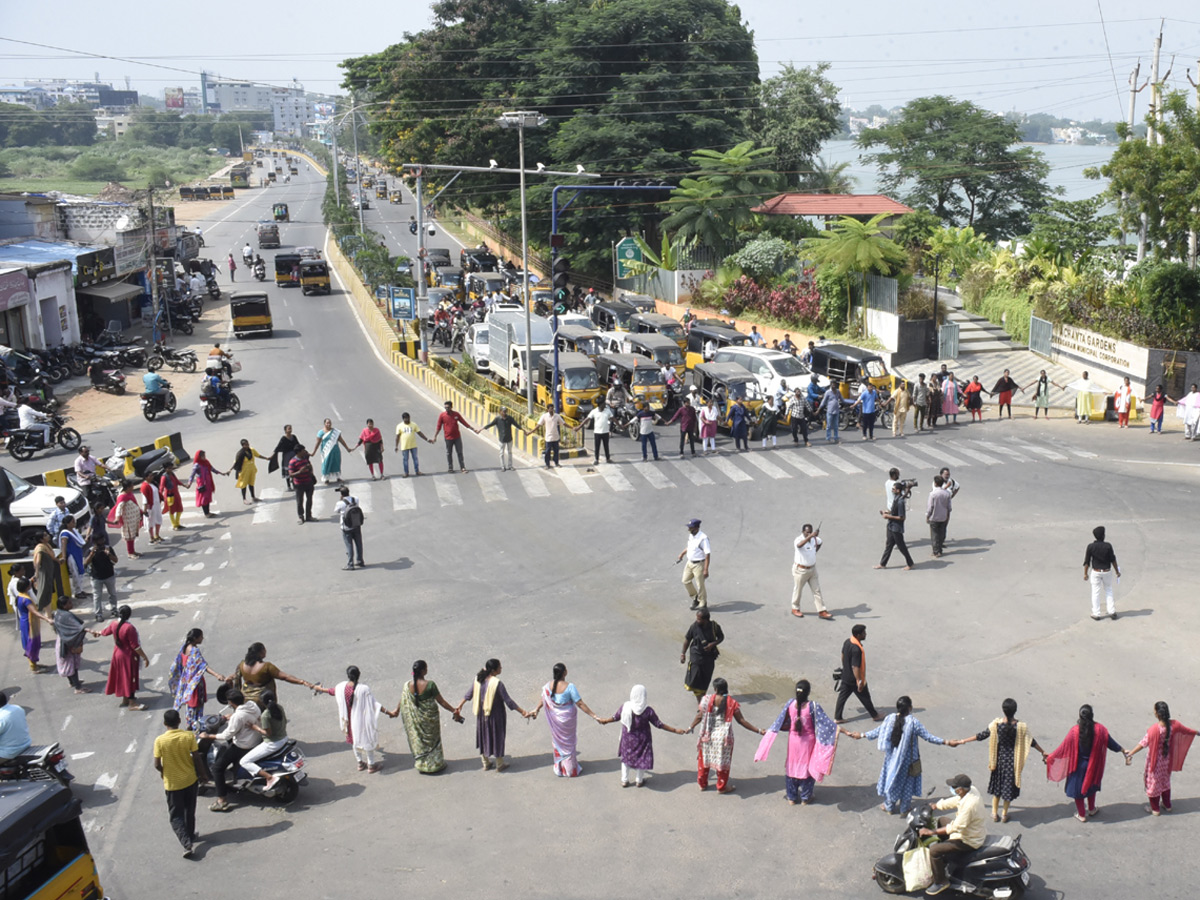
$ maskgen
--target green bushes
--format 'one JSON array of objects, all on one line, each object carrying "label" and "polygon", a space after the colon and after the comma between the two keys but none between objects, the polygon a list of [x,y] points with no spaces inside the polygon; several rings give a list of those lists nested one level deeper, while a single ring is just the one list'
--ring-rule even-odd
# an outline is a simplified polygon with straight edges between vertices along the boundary
[{"label": "green bushes", "polygon": [[76,180],[115,182],[125,181],[128,176],[123,166],[116,159],[86,154],[75,160],[68,168],[68,174]]},{"label": "green bushes", "polygon": [[160,185],[169,180],[173,184],[185,184],[208,177],[224,163],[202,150],[172,148],[158,149],[120,142],[102,141],[90,147],[25,147],[0,150],[0,169],[8,169],[11,182],[0,181],[0,189],[11,191],[23,190],[42,191],[86,188],[96,191],[108,181],[119,181],[136,188],[151,183]]},{"label": "green bushes", "polygon": [[1019,296],[1002,287],[996,287],[974,302],[963,302],[967,309],[1005,328],[1014,340],[1027,344],[1029,339],[1030,317],[1034,310],[1032,301],[1026,296]]}]

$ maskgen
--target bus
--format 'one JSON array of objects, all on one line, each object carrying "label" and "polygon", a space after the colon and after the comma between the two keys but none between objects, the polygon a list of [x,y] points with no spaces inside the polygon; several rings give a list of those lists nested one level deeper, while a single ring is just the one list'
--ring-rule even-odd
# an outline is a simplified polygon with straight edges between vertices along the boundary
[{"label": "bus", "polygon": [[243,164],[233,166],[230,170],[230,177],[231,187],[245,189],[250,187],[250,166]]},{"label": "bus", "polygon": [[0,781],[0,896],[8,900],[57,900],[68,897],[84,900],[101,900],[105,897],[80,819],[81,803],[72,794],[69,788],[55,781]]}]

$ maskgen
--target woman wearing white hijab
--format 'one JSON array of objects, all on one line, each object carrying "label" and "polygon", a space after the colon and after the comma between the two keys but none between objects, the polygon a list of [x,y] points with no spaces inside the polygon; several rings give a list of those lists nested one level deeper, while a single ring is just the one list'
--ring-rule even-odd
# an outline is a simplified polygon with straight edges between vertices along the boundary
[{"label": "woman wearing white hijab", "polygon": [[681,735],[687,732],[662,723],[653,708],[648,706],[646,688],[642,685],[636,685],[631,689],[630,699],[610,718],[597,720],[601,725],[620,721],[622,725],[619,753],[621,761],[621,787],[629,787],[631,775],[635,787],[643,787],[646,773],[653,768],[652,726]]}]

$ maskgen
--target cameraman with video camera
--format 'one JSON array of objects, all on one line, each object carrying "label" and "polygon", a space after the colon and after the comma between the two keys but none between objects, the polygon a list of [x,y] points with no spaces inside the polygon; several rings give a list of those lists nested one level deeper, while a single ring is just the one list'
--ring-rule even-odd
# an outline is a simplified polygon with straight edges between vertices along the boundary
[{"label": "cameraman with video camera", "polygon": [[917,479],[909,479],[901,480],[898,468],[892,467],[888,473],[888,479],[885,483],[885,505],[890,507],[893,500],[893,491],[896,484],[901,484],[901,496],[906,503],[911,499],[911,490],[918,485]]}]

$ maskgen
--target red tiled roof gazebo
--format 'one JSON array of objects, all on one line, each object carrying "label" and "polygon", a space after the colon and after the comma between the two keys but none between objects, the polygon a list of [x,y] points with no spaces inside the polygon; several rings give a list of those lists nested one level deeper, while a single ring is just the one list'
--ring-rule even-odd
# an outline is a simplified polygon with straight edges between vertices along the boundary
[{"label": "red tiled roof gazebo", "polygon": [[873,216],[881,214],[896,216],[912,212],[912,209],[884,195],[785,193],[777,196],[752,209],[752,212],[768,215],[811,216],[827,217],[844,216]]}]

